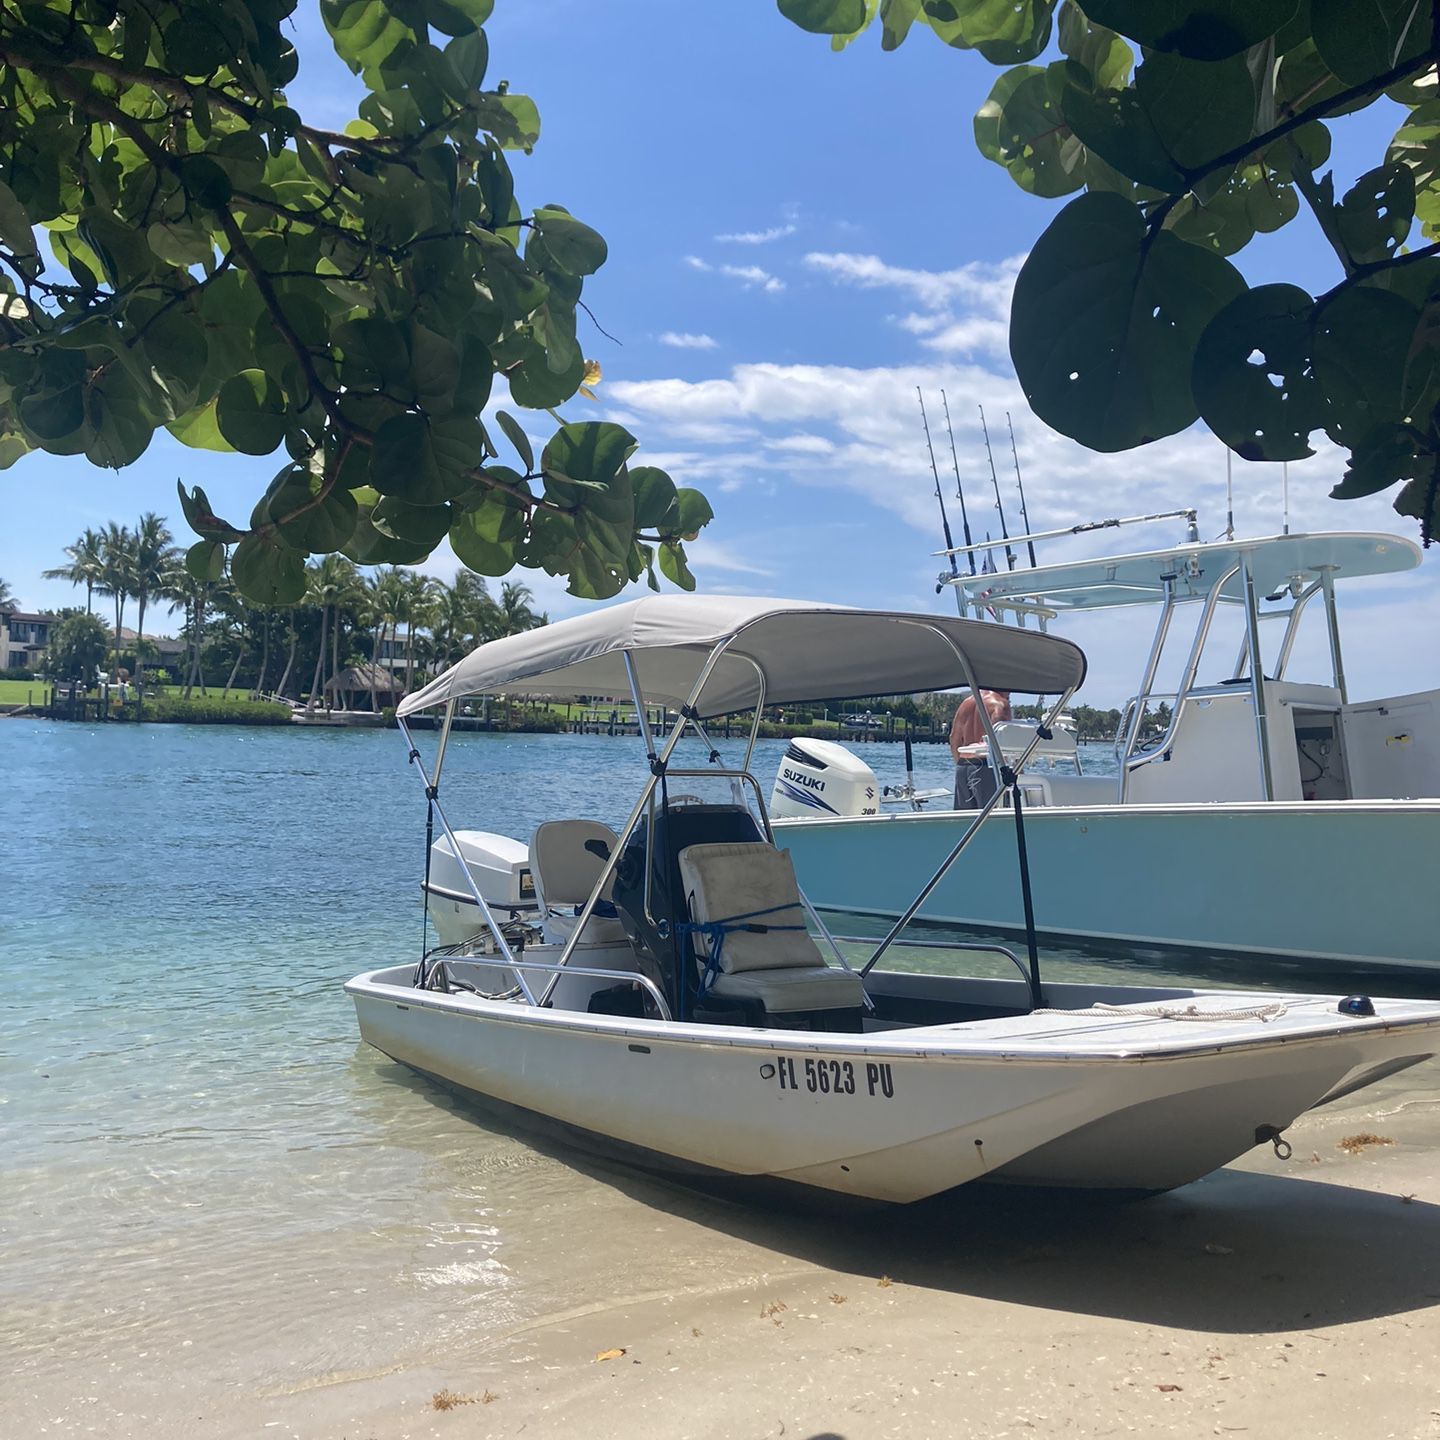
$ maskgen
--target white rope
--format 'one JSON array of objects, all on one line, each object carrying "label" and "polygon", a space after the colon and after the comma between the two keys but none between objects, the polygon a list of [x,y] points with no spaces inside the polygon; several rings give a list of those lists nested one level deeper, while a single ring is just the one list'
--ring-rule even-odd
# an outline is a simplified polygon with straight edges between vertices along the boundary
[{"label": "white rope", "polygon": [[1037,1009],[1029,1013],[1034,1015],[1127,1017],[1194,1022],[1204,1022],[1255,1019],[1265,1023],[1284,1016],[1288,1009],[1286,1003],[1277,1001],[1257,1006],[1225,1009],[1201,1009],[1193,1003],[1181,1008],[1159,1004],[1143,1006],[1097,1004],[1083,1009]]}]

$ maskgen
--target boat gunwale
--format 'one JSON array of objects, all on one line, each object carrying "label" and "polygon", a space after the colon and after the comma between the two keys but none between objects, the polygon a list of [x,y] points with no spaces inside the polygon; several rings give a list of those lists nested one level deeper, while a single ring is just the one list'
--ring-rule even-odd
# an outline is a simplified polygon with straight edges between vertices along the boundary
[{"label": "boat gunwale", "polygon": [[[767,1052],[808,1050],[825,1055],[856,1055],[920,1061],[1095,1064],[1135,1064],[1211,1057],[1233,1051],[1323,1044],[1353,1034],[1372,1036],[1406,1030],[1440,1029],[1440,1003],[1380,997],[1378,1003],[1428,1007],[1430,1013],[1400,1017],[1343,1017],[1323,1028],[1283,1029],[1206,1042],[1200,1035],[1185,1043],[1167,1040],[1163,1049],[1153,1044],[1131,1049],[1052,1050],[1043,1046],[1044,1035],[1006,1049],[956,1045],[960,1034],[973,1021],[860,1034],[697,1025],[687,1022],[598,1015],[469,995],[448,995],[373,979],[386,970],[364,972],[344,984],[346,994],[407,1008],[427,1009],[472,1020],[579,1032],[603,1039],[657,1041],[694,1047]],[[1337,997],[1269,992],[1200,991],[1181,994],[1256,1000],[1260,1002],[1333,1000]],[[1155,1024],[1167,1023],[1155,1016],[1086,1017],[1115,1027],[1132,1018]],[[925,1046],[904,1043],[918,1031],[934,1035],[938,1029],[946,1032]],[[1174,1021],[1204,1030],[1208,1022]]]}]

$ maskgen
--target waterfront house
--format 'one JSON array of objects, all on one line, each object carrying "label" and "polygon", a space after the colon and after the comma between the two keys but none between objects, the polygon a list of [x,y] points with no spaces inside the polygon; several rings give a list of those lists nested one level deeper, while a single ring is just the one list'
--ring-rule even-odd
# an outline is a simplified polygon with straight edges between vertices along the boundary
[{"label": "waterfront house", "polygon": [[50,631],[60,617],[52,613],[30,613],[16,609],[6,610],[0,609],[0,669],[27,669],[35,672],[43,667],[43,654],[49,642]]}]

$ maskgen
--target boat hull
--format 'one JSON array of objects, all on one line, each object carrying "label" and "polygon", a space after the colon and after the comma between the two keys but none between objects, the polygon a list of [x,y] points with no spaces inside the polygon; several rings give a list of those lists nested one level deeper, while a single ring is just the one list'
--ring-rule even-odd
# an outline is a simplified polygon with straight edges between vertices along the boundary
[{"label": "boat hull", "polygon": [[1123,1025],[1093,1022],[1105,1043],[1067,1049],[1053,1035],[1088,1022],[1024,1017],[1019,1026],[1044,1032],[1028,1054],[1019,1030],[1014,1045],[996,1035],[966,1054],[953,1025],[852,1036],[690,1025],[589,1015],[409,989],[398,971],[360,976],[349,984],[363,1039],[395,1060],[458,1089],[634,1152],[678,1170],[785,1182],[867,1200],[912,1203],[978,1180],[1118,1191],[1158,1191],[1193,1180],[1251,1148],[1265,1126],[1281,1130],[1300,1113],[1362,1077],[1428,1059],[1440,1043],[1440,1007],[1422,1007],[1426,1019],[1392,1026],[1346,1025],[1330,1019],[1234,1043],[1195,1032],[1214,1028],[1169,1022],[1161,1048],[1131,1048]]},{"label": "boat hull", "polygon": [[[1440,851],[1440,801],[1029,808],[1024,818],[1037,926],[1047,937],[1303,958],[1349,966],[1440,970],[1434,922],[1433,856]],[[899,915],[963,833],[971,817],[960,811],[775,822],[776,843],[790,850],[803,891],[821,909],[885,916]],[[996,812],[927,901],[919,918],[995,933],[1018,933],[1024,926],[1011,813]]]}]

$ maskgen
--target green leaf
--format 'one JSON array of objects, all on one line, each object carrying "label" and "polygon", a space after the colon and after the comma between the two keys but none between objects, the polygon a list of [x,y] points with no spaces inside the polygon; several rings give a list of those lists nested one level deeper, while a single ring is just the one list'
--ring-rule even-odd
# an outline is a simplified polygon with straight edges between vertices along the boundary
[{"label": "green leaf", "polygon": [[1092,91],[1067,83],[1061,101],[1065,120],[1081,143],[1129,179],[1163,192],[1181,192],[1187,185],[1157,132],[1149,114],[1133,89]]},{"label": "green leaf", "polygon": [[1003,166],[1022,189],[1049,199],[1075,192],[1085,183],[1083,164],[1087,152],[1068,126],[1061,105],[1066,71],[1064,61],[1045,69],[1027,66],[1013,68],[1001,76],[974,119],[976,145],[985,157]]},{"label": "green leaf", "polygon": [[403,413],[387,420],[377,429],[371,454],[370,481],[383,495],[394,496],[420,506],[435,506],[463,495],[470,484],[464,473],[480,463],[483,438],[478,422],[469,417],[452,417],[436,422],[418,414]]},{"label": "green leaf", "polygon": [[155,221],[145,231],[147,243],[155,255],[169,264],[185,268],[204,263],[213,257],[213,244],[207,231],[197,223]]},{"label": "green leaf", "polygon": [[90,436],[84,452],[91,463],[116,470],[132,463],[146,451],[153,435],[154,424],[144,411],[145,397],[129,371],[117,365],[108,368],[94,379],[85,392],[86,418]]},{"label": "green leaf", "polygon": [[516,561],[516,542],[512,539],[497,540],[481,532],[481,527],[477,520],[477,513],[464,513],[449,529],[450,543],[461,563],[480,574],[494,576],[506,575],[514,568]]},{"label": "green leaf", "polygon": [[1362,499],[1418,474],[1420,465],[1413,434],[1399,425],[1380,424],[1365,432],[1353,446],[1344,477],[1330,492],[1331,499]]},{"label": "green leaf", "polygon": [[851,34],[863,28],[867,18],[865,0],[777,0],[778,9],[783,16],[810,33],[833,35]]},{"label": "green leaf", "polygon": [[1210,321],[1200,339],[1194,362],[1193,390],[1203,420],[1233,450],[1246,460],[1286,461],[1302,459],[1314,453],[1307,440],[1311,432],[1324,426],[1325,398],[1309,369],[1313,299],[1306,291],[1286,283],[1256,287],[1236,297]]},{"label": "green leaf", "polygon": [[532,409],[552,409],[572,397],[583,381],[585,370],[584,360],[577,351],[570,365],[563,372],[555,373],[549,366],[547,352],[539,346],[532,346],[520,363],[506,372],[511,398],[518,405]]},{"label": "green leaf", "polygon": [[545,283],[532,273],[511,245],[499,237],[480,231],[473,237],[482,257],[482,269],[479,280],[489,291],[496,309],[504,319],[518,321],[526,318],[545,301],[549,292]]},{"label": "green leaf", "polygon": [[680,518],[676,488],[670,476],[664,471],[656,467],[641,466],[630,469],[634,506],[634,525],[637,530],[666,530],[676,534]]},{"label": "green leaf", "polygon": [[693,488],[681,487],[676,491],[677,505],[677,519],[675,530],[685,540],[695,540],[700,530],[714,518],[714,512],[703,493]]},{"label": "green leaf", "polygon": [[1115,31],[1095,23],[1075,4],[1068,1],[1060,7],[1058,19],[1058,41],[1061,51],[1084,70],[1090,82],[1087,88],[1096,89],[1121,88],[1127,83],[1134,60],[1132,49]]},{"label": "green leaf", "polygon": [[206,77],[224,65],[231,56],[220,27],[202,15],[183,15],[164,28],[164,43],[166,59],[177,74],[184,76]]},{"label": "green leaf", "polygon": [[228,543],[239,540],[244,533],[216,515],[204,490],[198,486],[188,493],[183,483],[177,481],[177,489],[183,513],[187,522],[196,533],[207,539],[222,541]]},{"label": "green leaf", "polygon": [[285,543],[297,549],[314,553],[328,553],[342,548],[354,532],[358,517],[358,505],[352,492],[337,483],[326,490],[325,477],[304,464],[294,464],[281,471],[271,485],[265,507],[267,521],[277,525]]},{"label": "green leaf", "polygon": [[1432,18],[1425,0],[1311,0],[1311,24],[1316,48],[1329,69],[1346,85],[1361,84],[1423,53],[1431,37]]},{"label": "green leaf", "polygon": [[451,526],[453,515],[450,505],[426,506],[414,506],[396,497],[384,497],[374,508],[371,519],[376,527],[395,538],[427,546],[431,551],[443,539]]},{"label": "green leaf", "polygon": [[8,185],[0,181],[0,241],[15,254],[16,258],[25,261],[38,261],[38,251],[27,212]]},{"label": "green leaf", "polygon": [[687,591],[693,591],[696,587],[695,578],[689,569],[683,545],[675,541],[665,540],[658,546],[658,558],[661,571],[673,583]]},{"label": "green leaf", "polygon": [[1035,413],[1052,427],[1096,450],[1125,450],[1186,428],[1199,415],[1190,384],[1193,355],[1201,333],[1215,314],[1246,287],[1238,272],[1225,260],[1163,232],[1149,236],[1143,216],[1134,205],[1113,194],[1085,194],[1070,202],[1036,243],[1016,280],[1009,342],[1018,377]]},{"label": "green leaf", "polygon": [[217,401],[212,400],[206,404],[196,408],[168,423],[166,427],[175,438],[188,447],[234,454],[234,449],[220,432],[216,413]]},{"label": "green leaf", "polygon": [[608,253],[606,243],[597,232],[559,208],[547,207],[535,211],[535,222],[546,243],[546,249],[556,264],[572,275],[587,276],[596,272],[605,262]]},{"label": "green leaf", "polygon": [[259,369],[246,369],[230,378],[221,388],[217,397],[216,420],[221,436],[236,450],[244,454],[262,455],[272,453],[283,440],[287,424],[285,393],[271,376]]},{"label": "green leaf", "polygon": [[1416,200],[1415,182],[1409,167],[1403,163],[1394,162],[1366,172],[1346,194],[1335,212],[1336,230],[1352,261],[1357,264],[1373,263],[1393,256],[1408,235],[1414,219]]},{"label": "green leaf", "polygon": [[621,426],[610,422],[578,422],[562,426],[546,445],[541,458],[541,466],[545,473],[569,480],[608,484],[617,474],[638,445],[637,439]]},{"label": "green leaf", "polygon": [[1084,11],[1091,20],[1119,32],[1153,51],[1170,52],[1200,61],[1220,60],[1242,52],[1280,30],[1296,13],[1299,0],[1085,0]]},{"label": "green leaf", "polygon": [[225,560],[225,546],[220,542],[203,540],[191,546],[186,552],[184,564],[187,570],[195,579],[205,583],[219,582],[224,572]]},{"label": "green leaf", "polygon": [[531,444],[523,429],[517,421],[505,411],[496,411],[496,418],[502,430],[516,451],[526,472],[534,469],[534,456]]},{"label": "green leaf", "polygon": [[1406,388],[1407,357],[1421,317],[1417,307],[1397,293],[1368,286],[1355,286],[1340,292],[1316,311],[1313,346],[1314,372],[1329,401],[1327,432],[1340,445],[1355,446],[1378,425],[1396,425],[1408,419]]},{"label": "green leaf", "polygon": [[1183,58],[1161,52],[1150,55],[1135,73],[1135,91],[1169,157],[1182,169],[1197,169],[1247,142],[1253,134],[1257,100],[1254,81],[1243,56],[1211,63]]},{"label": "green leaf", "polygon": [[237,589],[249,600],[259,605],[280,606],[295,604],[305,597],[306,579],[303,553],[268,537],[250,534],[240,540],[231,558],[231,575]]}]

